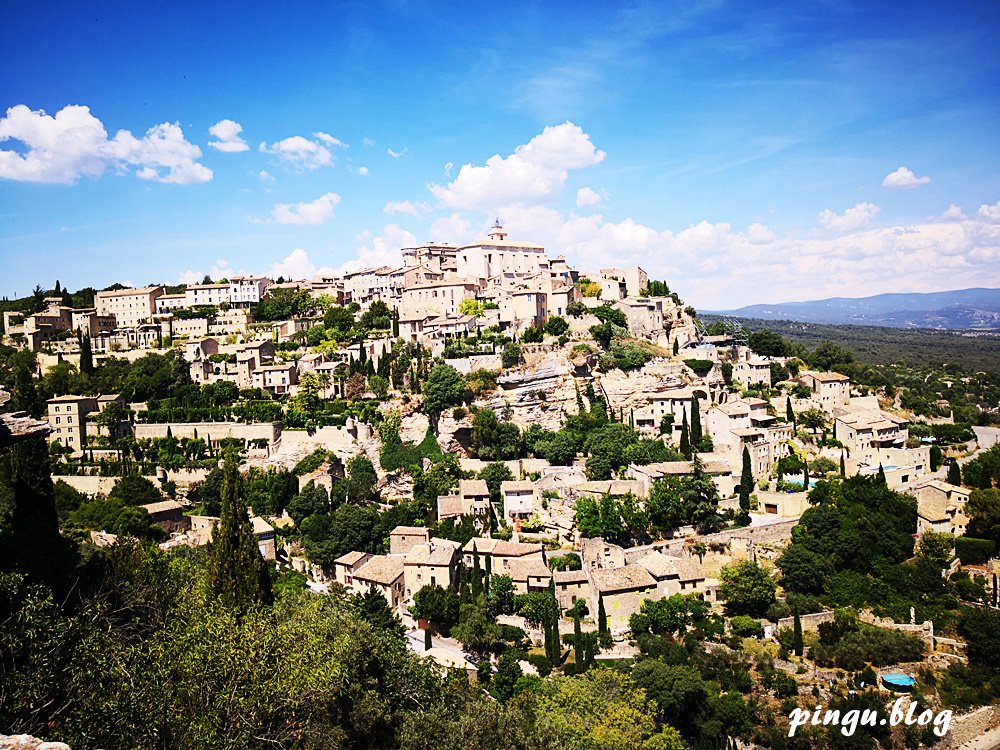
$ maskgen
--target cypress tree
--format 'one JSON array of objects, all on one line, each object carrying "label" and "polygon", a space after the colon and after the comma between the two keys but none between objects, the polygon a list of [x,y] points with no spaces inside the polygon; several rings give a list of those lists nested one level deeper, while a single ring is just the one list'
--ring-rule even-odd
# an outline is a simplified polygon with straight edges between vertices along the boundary
[{"label": "cypress tree", "polygon": [[962,473],[961,468],[957,460],[952,460],[948,469],[947,482],[955,486],[961,486],[962,482]]},{"label": "cypress tree", "polygon": [[998,605],[998,577],[995,572],[992,577],[993,588],[992,597],[992,605],[995,609]]},{"label": "cypress tree", "polygon": [[585,409],[583,399],[578,384],[575,384],[576,398],[576,402],[578,409],[578,414],[583,414]]},{"label": "cypress tree", "polygon": [[887,482],[883,466],[880,461],[877,476],[878,481],[883,485],[887,485]]},{"label": "cypress tree", "polygon": [[700,415],[699,401],[697,396],[692,395],[691,402],[690,443],[693,451],[698,451],[703,437]]},{"label": "cypress tree", "polygon": [[489,554],[485,559],[484,595],[488,598],[490,595],[492,574],[491,557]]},{"label": "cypress tree", "polygon": [[91,375],[94,371],[92,343],[88,333],[82,337],[80,344],[80,358],[79,369],[81,373]]},{"label": "cypress tree", "polygon": [[260,553],[250,520],[246,504],[240,494],[240,477],[235,453],[230,452],[226,457],[223,469],[220,518],[213,529],[212,540],[208,549],[207,571],[210,591],[225,606],[242,610],[252,605],[270,603],[272,596],[269,571]]},{"label": "cypress tree", "polygon": [[780,485],[784,480],[783,466],[780,459],[777,463],[777,484]]},{"label": "cypress tree", "polygon": [[424,631],[424,645],[425,651],[432,649],[432,633],[429,625]]},{"label": "cypress tree", "polygon": [[795,427],[795,416],[789,395],[786,399],[786,421],[790,423]]},{"label": "cypress tree", "polygon": [[673,344],[673,356],[677,356],[679,352],[679,340],[675,337]]},{"label": "cypress tree", "polygon": [[793,637],[792,646],[794,655],[802,657],[803,652],[803,638],[802,627],[799,613],[797,607],[794,612],[793,627]]},{"label": "cypress tree", "polygon": [[751,459],[748,447],[744,446],[742,458],[742,468],[739,497],[739,502],[741,511],[741,515],[748,515],[750,510],[750,501],[751,491],[753,484],[753,477],[751,465]]},{"label": "cypress tree", "polygon": [[481,589],[481,575],[480,561],[476,543],[473,541],[473,574],[471,587],[471,591],[473,599],[477,599]]},{"label": "cypress tree", "polygon": [[598,633],[603,634],[608,632],[606,611],[602,595],[599,595],[598,612]]},{"label": "cypress tree", "polygon": [[803,487],[804,491],[809,491],[809,482],[808,463],[806,458],[803,458]]},{"label": "cypress tree", "polygon": [[943,455],[940,447],[935,444],[930,448],[929,455],[930,468],[932,472],[936,472],[941,467],[943,459]]},{"label": "cypress tree", "polygon": [[685,412],[682,424],[682,428],[679,446],[680,453],[687,459],[690,460],[692,453],[689,437],[687,416]]},{"label": "cypress tree", "polygon": [[840,458],[840,472],[841,478],[846,478],[846,468],[845,455],[842,450]]},{"label": "cypress tree", "polygon": [[576,666],[576,672],[579,673],[583,671],[584,665],[584,659],[582,639],[582,632],[580,618],[580,609],[578,605],[573,608],[574,630],[574,659]]}]

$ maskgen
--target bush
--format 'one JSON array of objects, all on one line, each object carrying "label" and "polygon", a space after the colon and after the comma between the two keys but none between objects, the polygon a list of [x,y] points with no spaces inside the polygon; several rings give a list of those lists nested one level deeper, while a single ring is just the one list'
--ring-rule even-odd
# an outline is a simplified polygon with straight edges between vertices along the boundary
[{"label": "bush", "polygon": [[730,623],[731,629],[734,634],[740,637],[751,637],[758,638],[763,635],[763,628],[759,620],[749,616],[743,615],[738,615],[731,618]]},{"label": "bush", "polygon": [[685,359],[683,363],[687,366],[700,377],[704,377],[710,372],[714,365],[714,362],[710,360],[694,359]]},{"label": "bush", "polygon": [[976,565],[985,563],[992,555],[995,548],[995,544],[992,540],[972,538],[961,536],[955,538],[954,543],[956,553],[963,565]]}]

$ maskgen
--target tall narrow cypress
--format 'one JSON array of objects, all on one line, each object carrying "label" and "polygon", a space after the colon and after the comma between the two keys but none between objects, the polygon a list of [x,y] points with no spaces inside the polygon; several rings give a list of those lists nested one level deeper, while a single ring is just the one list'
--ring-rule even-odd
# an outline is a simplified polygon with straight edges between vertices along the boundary
[{"label": "tall narrow cypress", "polygon": [[947,482],[955,486],[961,486],[962,482],[962,472],[958,461],[953,459],[948,468]]},{"label": "tall narrow cypress", "polygon": [[808,463],[807,458],[803,458],[803,487],[804,491],[809,491],[809,480]]},{"label": "tall narrow cypress", "polygon": [[492,573],[491,556],[487,555],[485,559],[484,593],[487,598],[490,596]]},{"label": "tall narrow cypress", "polygon": [[603,597],[602,595],[599,595],[598,612],[598,633],[603,634],[608,632],[607,619]]},{"label": "tall narrow cypress", "polygon": [[574,659],[577,673],[583,671],[584,667],[584,660],[582,638],[582,632],[580,618],[580,611],[578,606],[573,608],[574,630]]},{"label": "tall narrow cypress", "polygon": [[880,484],[885,485],[887,484],[887,482],[883,466],[881,462],[880,462],[878,467],[877,478]]},{"label": "tall narrow cypress", "polygon": [[479,556],[476,544],[477,543],[473,542],[473,574],[471,587],[471,591],[473,599],[477,598],[481,589],[481,572]]},{"label": "tall narrow cypress", "polygon": [[742,468],[739,499],[741,514],[749,514],[750,508],[750,500],[753,483],[753,477],[751,463],[751,457],[749,451],[748,446],[744,446],[742,458]]},{"label": "tall narrow cypress", "polygon": [[692,451],[697,452],[701,443],[703,435],[700,416],[699,398],[693,395],[691,399],[691,404],[690,409],[691,413],[690,432],[690,440]]},{"label": "tall narrow cypress", "polygon": [[247,506],[240,493],[240,477],[235,453],[230,452],[226,457],[223,469],[220,518],[213,530],[212,540],[208,549],[208,581],[211,593],[225,606],[241,610],[256,604],[270,603],[272,596],[269,572],[259,550],[249,517]]},{"label": "tall narrow cypress", "polygon": [[786,421],[790,423],[795,427],[795,416],[789,395],[786,399]]},{"label": "tall narrow cypress", "polygon": [[680,453],[689,461],[692,455],[691,444],[689,438],[689,431],[688,426],[687,415],[685,412],[682,424],[682,428],[679,446]]},{"label": "tall narrow cypress", "polygon": [[840,457],[840,472],[841,478],[846,478],[846,468],[845,455],[842,450]]},{"label": "tall narrow cypress", "polygon": [[89,334],[85,334],[82,338],[80,344],[80,356],[79,369],[82,374],[92,374],[94,369],[92,343]]}]

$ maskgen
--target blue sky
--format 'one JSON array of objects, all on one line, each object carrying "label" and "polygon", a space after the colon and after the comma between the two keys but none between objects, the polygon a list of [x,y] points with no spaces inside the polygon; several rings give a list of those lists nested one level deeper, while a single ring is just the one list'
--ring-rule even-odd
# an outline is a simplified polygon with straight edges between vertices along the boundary
[{"label": "blue sky", "polygon": [[1000,58],[995,49],[1000,9],[998,3],[753,3],[513,3],[486,5],[463,3],[171,3],[140,10],[137,3],[11,3],[6,3],[0,44],[0,270],[0,295],[20,295],[60,279],[64,286],[167,282],[247,271],[302,276],[324,269],[397,260],[399,247],[426,240],[470,242],[498,215],[514,238],[539,242],[585,269],[637,262],[697,305],[708,308],[839,295],[1000,285]]}]

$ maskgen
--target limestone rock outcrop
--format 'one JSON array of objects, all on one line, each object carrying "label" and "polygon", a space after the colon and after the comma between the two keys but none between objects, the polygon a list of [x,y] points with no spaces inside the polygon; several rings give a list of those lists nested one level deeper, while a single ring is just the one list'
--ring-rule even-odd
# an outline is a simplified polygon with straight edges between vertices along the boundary
[{"label": "limestone rock outcrop", "polygon": [[67,744],[60,742],[45,741],[28,735],[20,734],[22,735],[0,735],[0,750],[71,750]]},{"label": "limestone rock outcrop", "polygon": [[[0,415],[0,447],[36,437],[46,437],[53,431],[48,422],[34,419],[24,412],[14,412]],[[6,404],[11,398],[10,394],[4,390],[0,389],[0,406]]]},{"label": "limestone rock outcrop", "polygon": [[573,367],[562,352],[547,354],[536,363],[505,374],[498,378],[498,390],[486,399],[488,407],[501,414],[509,407],[512,421],[523,430],[536,423],[546,429],[555,430],[560,427],[564,410],[570,413],[576,413],[576,382],[573,376]]}]

